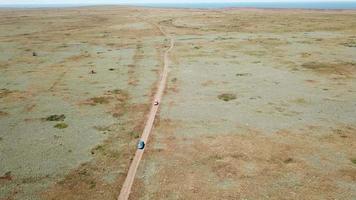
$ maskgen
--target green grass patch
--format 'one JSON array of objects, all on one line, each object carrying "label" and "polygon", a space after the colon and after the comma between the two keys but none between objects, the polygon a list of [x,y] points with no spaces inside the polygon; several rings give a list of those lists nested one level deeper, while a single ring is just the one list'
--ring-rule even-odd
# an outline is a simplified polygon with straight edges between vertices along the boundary
[{"label": "green grass patch", "polygon": [[89,184],[89,188],[92,189],[96,187],[96,182],[95,181],[91,181]]},{"label": "green grass patch", "polygon": [[235,94],[227,93],[225,93],[218,96],[219,99],[228,102],[226,101],[230,101],[233,100],[237,98]]},{"label": "green grass patch", "polygon": [[60,129],[64,129],[68,127],[69,126],[65,123],[59,123],[55,125],[54,126],[54,127]]},{"label": "green grass patch", "polygon": [[347,47],[356,47],[356,40],[351,40],[342,44],[343,45]]},{"label": "green grass patch", "polygon": [[354,164],[356,164],[356,158],[351,159],[351,162]]},{"label": "green grass patch", "polygon": [[138,139],[140,137],[140,133],[136,131],[132,131],[131,133],[130,131],[130,134],[133,138]]},{"label": "green grass patch", "polygon": [[297,104],[307,104],[308,102],[303,98],[298,98],[296,99],[291,101]]},{"label": "green grass patch", "polygon": [[125,94],[125,91],[124,91],[120,89],[116,89],[109,91],[113,94]]},{"label": "green grass patch", "polygon": [[62,115],[51,115],[46,118],[46,121],[64,121],[65,117],[66,118],[64,114],[60,114]]}]

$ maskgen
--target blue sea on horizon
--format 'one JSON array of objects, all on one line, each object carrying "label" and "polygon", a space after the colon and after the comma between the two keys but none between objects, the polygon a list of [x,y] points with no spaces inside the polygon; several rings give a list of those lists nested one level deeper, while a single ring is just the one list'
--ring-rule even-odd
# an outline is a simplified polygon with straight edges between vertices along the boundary
[{"label": "blue sea on horizon", "polygon": [[119,4],[0,4],[0,8],[60,8],[75,7],[109,5],[117,5],[140,6],[146,7],[165,8],[182,8],[205,9],[233,8],[274,8],[305,9],[356,9],[356,0],[355,1],[341,2],[333,1],[335,2],[305,2],[245,2],[223,3],[153,3]]}]

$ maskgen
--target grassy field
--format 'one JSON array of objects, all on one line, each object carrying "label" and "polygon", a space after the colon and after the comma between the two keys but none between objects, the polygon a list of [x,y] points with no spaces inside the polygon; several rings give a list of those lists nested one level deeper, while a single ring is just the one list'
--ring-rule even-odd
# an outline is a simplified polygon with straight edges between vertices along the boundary
[{"label": "grassy field", "polygon": [[115,199],[120,190],[145,121],[162,65],[162,55],[169,42],[150,22],[157,23],[176,40],[176,44],[170,55],[171,61],[168,84],[163,98],[161,110],[134,183],[131,199],[356,199],[356,11],[273,10],[249,9],[203,10],[127,8],[121,7],[90,7],[77,9],[0,10],[0,199]]}]

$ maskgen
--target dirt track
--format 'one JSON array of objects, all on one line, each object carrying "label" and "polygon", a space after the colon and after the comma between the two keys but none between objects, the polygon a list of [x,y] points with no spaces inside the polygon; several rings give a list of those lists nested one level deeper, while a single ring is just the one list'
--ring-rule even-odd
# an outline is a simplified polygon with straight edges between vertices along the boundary
[{"label": "dirt track", "polygon": [[[119,196],[117,200],[124,200],[128,199],[131,191],[131,188],[133,184],[137,170],[143,155],[145,149],[137,149],[134,157],[132,161],[124,183]],[[174,39],[167,34],[159,25],[153,24],[158,28],[163,35],[170,39],[170,47],[165,51],[164,56],[164,65],[157,91],[155,95],[155,101],[161,102],[162,97],[165,89],[169,68],[169,52],[173,49],[174,45]],[[156,105],[152,104],[151,109],[142,134],[141,139],[146,145],[149,138],[156,116],[158,109],[161,104]]]}]

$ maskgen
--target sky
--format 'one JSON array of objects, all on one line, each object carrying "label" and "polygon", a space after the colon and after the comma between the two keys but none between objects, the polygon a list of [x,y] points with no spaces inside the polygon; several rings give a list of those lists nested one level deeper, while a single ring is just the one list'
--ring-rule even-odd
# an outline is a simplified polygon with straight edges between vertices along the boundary
[{"label": "sky", "polygon": [[346,2],[344,1],[352,2],[356,1],[356,0],[0,0],[0,4],[83,4],[81,3],[90,4],[106,4],[127,3],[131,4],[138,3],[200,3],[204,2],[207,3],[216,2],[220,3],[231,2],[291,2],[289,1],[296,2],[310,2],[331,1],[335,2],[339,1]]}]

